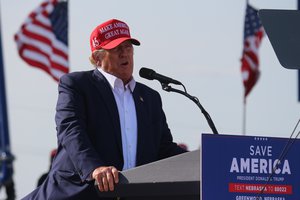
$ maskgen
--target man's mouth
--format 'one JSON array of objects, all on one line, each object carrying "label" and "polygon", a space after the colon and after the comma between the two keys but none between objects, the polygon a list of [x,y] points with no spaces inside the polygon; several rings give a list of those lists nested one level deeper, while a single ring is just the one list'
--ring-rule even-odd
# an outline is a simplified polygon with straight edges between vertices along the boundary
[{"label": "man's mouth", "polygon": [[122,66],[126,66],[130,63],[126,62],[121,63]]}]

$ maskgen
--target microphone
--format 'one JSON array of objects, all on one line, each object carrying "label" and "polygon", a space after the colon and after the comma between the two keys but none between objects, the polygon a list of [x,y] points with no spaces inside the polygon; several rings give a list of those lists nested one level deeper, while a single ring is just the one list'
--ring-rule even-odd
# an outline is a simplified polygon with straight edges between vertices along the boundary
[{"label": "microphone", "polygon": [[146,68],[141,68],[139,72],[140,77],[150,80],[155,80],[153,79],[157,80],[163,84],[168,84],[170,83],[178,85],[182,85],[182,83],[178,81],[168,77],[155,72],[154,70]]},{"label": "microphone", "polygon": [[[143,78],[150,80],[155,80],[153,79],[159,80],[162,86],[162,89],[168,92],[175,92],[183,95],[187,97],[195,103],[197,104],[201,111],[204,115],[208,123],[214,134],[218,134],[218,132],[209,114],[203,107],[200,103],[197,97],[192,96],[189,94],[187,92],[184,85],[180,82],[171,78],[165,76],[157,73],[154,70],[146,68],[141,68],[139,72],[139,75]],[[184,89],[184,91],[179,90],[171,87],[167,84],[172,83],[177,85],[181,85]]]}]

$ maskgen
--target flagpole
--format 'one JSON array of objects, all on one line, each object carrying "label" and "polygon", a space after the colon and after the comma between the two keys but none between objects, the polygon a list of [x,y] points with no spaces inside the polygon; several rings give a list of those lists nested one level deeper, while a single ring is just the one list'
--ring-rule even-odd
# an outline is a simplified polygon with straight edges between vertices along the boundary
[{"label": "flagpole", "polygon": [[246,135],[246,96],[244,96],[243,105],[243,129],[242,127],[243,130],[242,131],[243,135]]},{"label": "flagpole", "polygon": [[[258,80],[259,76],[259,68],[258,49],[260,45],[262,38],[264,34],[263,30],[261,29],[262,25],[257,14],[258,10],[249,5],[247,0],[245,20],[244,29],[244,46],[242,58],[241,60],[242,64],[241,68],[243,80],[244,87],[243,118],[243,128],[242,132],[244,136],[246,133],[246,99],[248,95]],[[253,37],[256,39],[254,40],[251,38]],[[252,43],[254,45],[248,45]],[[255,44],[254,43],[255,40]]]},{"label": "flagpole", "polygon": [[[244,93],[243,106],[243,121],[242,134],[245,135],[246,135],[246,96]],[[246,0],[246,8],[249,3],[249,0]]]},{"label": "flagpole", "polygon": [[6,190],[6,193],[7,199],[15,199],[15,193],[13,175],[13,163],[14,157],[11,152],[10,147],[9,133],[8,122],[7,107],[6,100],[5,83],[4,62],[2,46],[2,34],[1,19],[1,15],[0,18],[0,141],[0,162],[1,166],[0,171],[0,186],[4,186]]}]

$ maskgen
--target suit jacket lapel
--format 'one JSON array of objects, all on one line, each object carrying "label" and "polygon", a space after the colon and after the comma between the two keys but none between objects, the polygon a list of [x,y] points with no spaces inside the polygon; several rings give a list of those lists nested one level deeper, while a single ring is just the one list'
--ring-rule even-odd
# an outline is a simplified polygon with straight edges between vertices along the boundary
[{"label": "suit jacket lapel", "polygon": [[122,155],[123,155],[121,133],[119,116],[116,102],[115,101],[114,96],[111,90],[110,86],[108,82],[105,78],[99,71],[98,69],[95,69],[93,73],[93,80],[98,90],[104,101],[104,103],[108,106],[105,106],[109,109],[110,117],[112,118],[112,122],[114,123],[116,137],[117,139],[117,143]]},{"label": "suit jacket lapel", "polygon": [[137,121],[137,135],[138,133],[137,140],[137,149],[136,162],[137,166],[141,164],[142,159],[143,151],[147,142],[147,141],[144,140],[147,139],[143,136],[145,125],[144,127],[145,117],[145,112],[146,114],[145,107],[144,103],[145,104],[143,95],[138,83],[137,83],[133,93],[133,96],[135,104],[136,109]]}]

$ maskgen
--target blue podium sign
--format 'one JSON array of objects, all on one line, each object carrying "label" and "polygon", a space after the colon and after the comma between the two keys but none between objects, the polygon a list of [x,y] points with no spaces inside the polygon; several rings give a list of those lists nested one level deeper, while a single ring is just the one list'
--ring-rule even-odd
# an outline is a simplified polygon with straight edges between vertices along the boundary
[{"label": "blue podium sign", "polygon": [[202,134],[202,200],[214,200],[218,199],[231,200],[293,200],[300,199],[300,140],[296,139],[285,156],[282,158],[282,152],[289,141],[285,138],[247,136],[220,135]]}]

